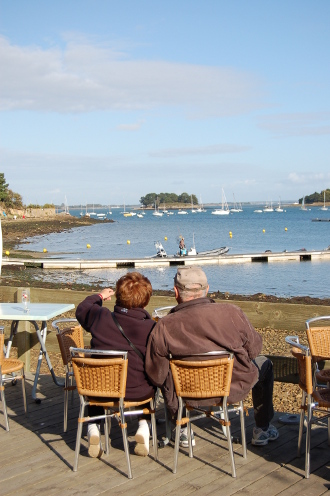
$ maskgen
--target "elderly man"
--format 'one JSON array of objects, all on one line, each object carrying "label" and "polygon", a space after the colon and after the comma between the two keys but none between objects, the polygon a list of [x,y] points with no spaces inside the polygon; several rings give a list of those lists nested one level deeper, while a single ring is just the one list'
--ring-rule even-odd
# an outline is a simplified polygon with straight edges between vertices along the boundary
[{"label": "elderly man", "polygon": [[[272,398],[273,392],[273,370],[271,361],[265,357],[258,356],[262,348],[262,338],[253,327],[241,309],[235,305],[224,303],[218,304],[206,297],[209,289],[205,273],[198,267],[187,266],[178,268],[174,281],[174,291],[178,305],[157,323],[149,336],[145,360],[145,369],[153,384],[161,388],[169,412],[173,418],[179,408],[169,364],[169,354],[177,357],[217,350],[228,350],[234,353],[235,358],[229,399],[229,403],[234,403],[245,398],[251,389],[254,409],[254,414],[256,426],[253,430],[252,445],[263,446],[278,438],[278,431],[270,422],[274,414]],[[187,428],[181,430],[180,446],[188,447]],[[198,404],[205,406],[212,404],[213,400],[199,400]]]}]

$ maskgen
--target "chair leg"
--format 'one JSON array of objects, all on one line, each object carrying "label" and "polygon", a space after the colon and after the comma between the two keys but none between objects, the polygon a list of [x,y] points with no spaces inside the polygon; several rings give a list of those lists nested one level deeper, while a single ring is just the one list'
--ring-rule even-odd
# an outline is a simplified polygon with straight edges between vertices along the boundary
[{"label": "chair leg", "polygon": [[128,442],[127,431],[125,416],[123,407],[120,407],[120,413],[121,425],[123,441],[126,458],[128,469],[128,478],[131,479],[133,478],[131,469],[131,465],[130,458]]},{"label": "chair leg", "polygon": [[299,430],[298,439],[298,445],[297,456],[300,457],[301,455],[301,448],[304,425],[305,413],[306,398],[307,396],[305,392],[303,390],[302,395],[301,405],[300,414]]},{"label": "chair leg", "polygon": [[[232,477],[236,479],[236,470],[234,458],[233,447],[232,442],[230,425],[228,425],[227,426],[227,436],[228,448],[230,457],[232,472]],[[226,402],[224,400],[223,409],[224,413],[225,421],[229,424],[229,418],[227,406]]]},{"label": "chair leg", "polygon": [[6,431],[10,431],[9,426],[8,417],[6,403],[5,397],[4,386],[2,383],[0,387],[1,389],[1,399],[5,421]]},{"label": "chair leg", "polygon": [[306,443],[305,464],[305,478],[308,479],[310,475],[310,451],[311,431],[311,427],[313,414],[312,409],[312,399],[311,395],[308,395],[307,408],[307,420],[306,439]]},{"label": "chair leg", "polygon": [[[110,444],[109,440],[110,430],[109,428],[110,424],[110,417],[105,417],[104,424],[105,443],[105,453],[108,455],[110,452]],[[105,409],[105,413],[106,415],[109,414],[109,411]]]},{"label": "chair leg", "polygon": [[[188,445],[189,447],[189,457],[192,458],[193,458],[193,454],[192,439],[192,429],[190,419],[187,424]],[[186,416],[189,420],[190,416],[190,413],[188,409],[186,409]]]},{"label": "chair leg", "polygon": [[240,404],[240,408],[239,412],[240,416],[241,438],[242,447],[243,453],[243,458],[247,459],[247,449],[246,442],[245,425],[244,410],[243,401],[241,401]]},{"label": "chair leg", "polygon": [[179,451],[180,433],[181,425],[180,423],[182,419],[182,415],[183,405],[182,400],[179,396],[179,407],[177,415],[176,432],[175,440],[174,455],[174,463],[173,472],[175,475],[177,471],[178,455]]},{"label": "chair leg", "polygon": [[[158,442],[157,437],[156,422],[155,413],[153,413],[151,414],[152,434],[153,446],[154,452],[154,456],[155,460],[158,460]],[[153,400],[151,400],[150,405],[151,410],[154,411],[155,411],[156,406],[156,402],[155,399]]]},{"label": "chair leg", "polygon": [[68,372],[66,371],[65,381],[64,390],[64,414],[63,431],[66,432],[67,432],[67,428],[68,410]]},{"label": "chair leg", "polygon": [[80,450],[82,431],[83,425],[83,421],[78,421],[84,417],[84,412],[85,406],[82,398],[80,398],[80,410],[78,420],[77,434],[76,438],[75,457],[74,462],[73,471],[76,472],[78,468],[78,463]]},{"label": "chair leg", "polygon": [[26,395],[25,378],[24,368],[23,367],[22,374],[22,379],[21,377],[22,387],[23,401],[25,414],[28,414],[28,408]]}]

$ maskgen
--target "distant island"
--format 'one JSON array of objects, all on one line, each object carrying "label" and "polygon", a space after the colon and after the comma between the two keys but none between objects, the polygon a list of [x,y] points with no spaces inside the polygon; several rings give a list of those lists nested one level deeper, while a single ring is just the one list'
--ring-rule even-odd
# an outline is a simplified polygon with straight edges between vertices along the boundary
[{"label": "distant island", "polygon": [[316,192],[312,194],[308,195],[305,196],[299,199],[299,204],[302,204],[304,200],[305,205],[308,204],[320,203],[327,202],[325,203],[330,202],[330,189],[326,189],[318,193]]},{"label": "distant island", "polygon": [[151,207],[156,205],[158,208],[160,204],[165,204],[168,206],[175,204],[190,204],[197,205],[199,204],[196,195],[184,192],[179,195],[172,193],[150,193],[140,198],[140,204],[146,208]]}]

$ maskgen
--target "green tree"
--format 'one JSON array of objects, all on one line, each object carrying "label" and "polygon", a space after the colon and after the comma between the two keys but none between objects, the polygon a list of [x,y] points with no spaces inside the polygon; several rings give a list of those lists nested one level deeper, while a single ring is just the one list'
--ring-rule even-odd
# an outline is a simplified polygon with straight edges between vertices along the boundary
[{"label": "green tree", "polygon": [[5,180],[4,173],[0,173],[0,201],[4,203],[5,203],[8,196],[8,188],[9,184],[7,184]]},{"label": "green tree", "polygon": [[140,203],[145,207],[151,206],[154,205],[155,202],[157,197],[156,193],[149,193],[145,196],[140,198]]},{"label": "green tree", "polygon": [[178,196],[178,201],[181,203],[191,203],[191,199],[190,195],[187,195],[189,194],[185,192],[183,193],[182,194]]},{"label": "green tree", "polygon": [[8,193],[7,198],[5,202],[6,207],[8,208],[21,209],[23,208],[23,204],[22,197],[20,194],[16,193],[9,189],[8,188]]}]

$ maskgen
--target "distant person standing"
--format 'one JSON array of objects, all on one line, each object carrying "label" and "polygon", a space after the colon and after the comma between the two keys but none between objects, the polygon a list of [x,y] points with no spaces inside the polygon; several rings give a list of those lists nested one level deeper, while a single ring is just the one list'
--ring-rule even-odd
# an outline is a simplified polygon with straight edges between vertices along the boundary
[{"label": "distant person standing", "polygon": [[179,249],[180,255],[185,255],[186,253],[186,247],[184,242],[184,238],[182,237],[179,244]]}]

